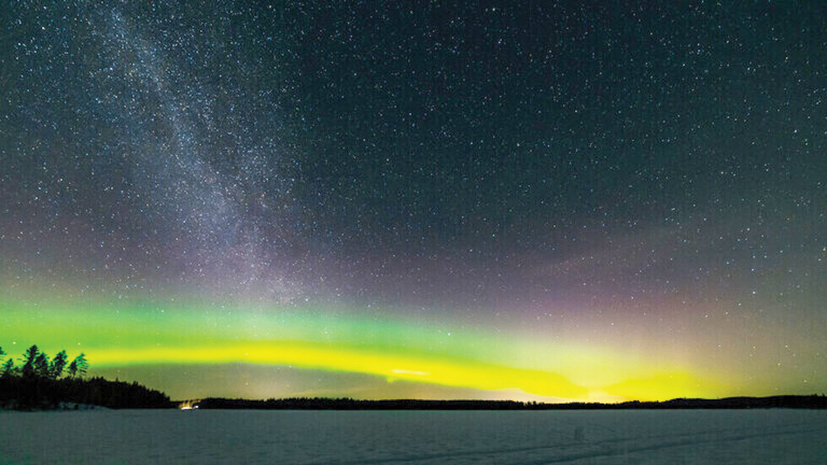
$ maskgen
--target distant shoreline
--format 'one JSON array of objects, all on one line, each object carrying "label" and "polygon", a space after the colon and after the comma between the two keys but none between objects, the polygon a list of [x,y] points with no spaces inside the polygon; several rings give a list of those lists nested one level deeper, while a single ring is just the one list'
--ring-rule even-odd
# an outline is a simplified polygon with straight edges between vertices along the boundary
[{"label": "distant shoreline", "polygon": [[823,395],[783,395],[766,397],[734,397],[718,399],[675,399],[659,402],[645,402],[633,401],[614,404],[598,403],[546,403],[507,401],[465,400],[420,400],[410,399],[388,400],[358,400],[346,398],[298,398],[261,400],[210,398],[177,402],[178,407],[186,409],[244,409],[267,410],[489,410],[493,411],[540,410],[655,410],[684,409],[738,409],[773,408],[827,409],[827,398]]}]

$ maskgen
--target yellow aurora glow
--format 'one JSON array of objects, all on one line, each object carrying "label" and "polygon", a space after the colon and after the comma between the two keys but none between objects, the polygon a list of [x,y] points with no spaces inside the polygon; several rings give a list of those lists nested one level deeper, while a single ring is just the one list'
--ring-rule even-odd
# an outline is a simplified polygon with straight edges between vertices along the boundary
[{"label": "yellow aurora glow", "polygon": [[[335,317],[320,312],[296,314],[281,312],[274,316],[249,310],[182,307],[148,311],[146,307],[71,304],[31,306],[6,304],[2,306],[10,334],[20,335],[22,345],[36,343],[51,354],[65,347],[71,352],[84,351],[94,368],[157,365],[204,365],[216,367],[237,364],[269,365],[379,376],[390,382],[399,381],[490,391],[508,391],[546,398],[583,401],[652,400],[688,396],[713,396],[720,393],[721,383],[678,366],[670,366],[633,356],[573,343],[552,343],[511,335],[494,335],[483,330],[441,331],[418,326],[409,321],[378,320],[361,317]],[[1,341],[4,347],[10,347],[9,341]]]},{"label": "yellow aurora glow", "polygon": [[553,373],[520,369],[443,356],[428,357],[412,355],[402,356],[369,351],[335,345],[330,347],[298,342],[277,342],[234,346],[186,348],[142,349],[125,351],[114,349],[101,352],[94,357],[102,366],[113,365],[187,363],[219,364],[246,363],[277,365],[288,365],[301,368],[360,373],[382,376],[390,381],[402,380],[487,390],[518,389],[530,394],[549,397],[586,398],[589,390],[573,384],[561,376]]}]

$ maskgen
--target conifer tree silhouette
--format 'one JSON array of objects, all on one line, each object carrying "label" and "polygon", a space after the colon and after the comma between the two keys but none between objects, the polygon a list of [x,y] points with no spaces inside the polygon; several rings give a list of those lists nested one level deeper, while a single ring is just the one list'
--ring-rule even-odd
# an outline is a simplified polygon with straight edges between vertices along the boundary
[{"label": "conifer tree silhouette", "polygon": [[35,362],[38,357],[39,353],[39,348],[35,345],[33,345],[24,353],[22,361],[24,362],[22,369],[22,374],[27,377],[35,375]]}]

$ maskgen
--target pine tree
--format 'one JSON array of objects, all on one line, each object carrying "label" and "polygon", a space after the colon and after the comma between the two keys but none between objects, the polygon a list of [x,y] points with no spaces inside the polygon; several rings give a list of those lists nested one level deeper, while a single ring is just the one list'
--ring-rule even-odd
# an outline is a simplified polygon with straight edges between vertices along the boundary
[{"label": "pine tree", "polygon": [[84,353],[80,353],[72,362],[69,367],[69,373],[73,378],[76,374],[82,378],[87,372],[89,366]]},{"label": "pine tree", "polygon": [[37,346],[33,345],[24,353],[22,361],[24,362],[22,369],[23,376],[31,376],[35,374],[35,362],[39,355],[39,350]]},{"label": "pine tree", "polygon": [[12,376],[15,374],[14,362],[12,358],[8,358],[0,370],[0,377],[5,378]]},{"label": "pine tree", "polygon": [[65,350],[61,350],[54,358],[52,361],[50,371],[50,377],[53,379],[58,379],[62,375],[67,363],[67,356]]},{"label": "pine tree", "polygon": [[50,368],[49,357],[45,352],[41,352],[35,360],[34,365],[34,370],[36,375],[40,377],[48,378],[50,375]]}]

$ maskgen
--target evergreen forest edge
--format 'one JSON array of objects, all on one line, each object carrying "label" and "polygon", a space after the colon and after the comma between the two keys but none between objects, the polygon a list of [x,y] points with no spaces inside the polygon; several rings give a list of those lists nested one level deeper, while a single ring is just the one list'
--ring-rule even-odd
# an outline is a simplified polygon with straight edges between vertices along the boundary
[{"label": "evergreen forest edge", "polygon": [[[135,408],[170,408],[176,406],[165,394],[138,384],[107,380],[101,377],[85,378],[90,365],[82,352],[70,362],[64,349],[51,358],[34,344],[25,351],[20,361],[23,366],[16,366],[13,357],[8,358],[0,368],[0,409],[32,411],[32,410],[78,409],[96,406],[116,409]],[[0,347],[0,357],[6,354]]]}]

